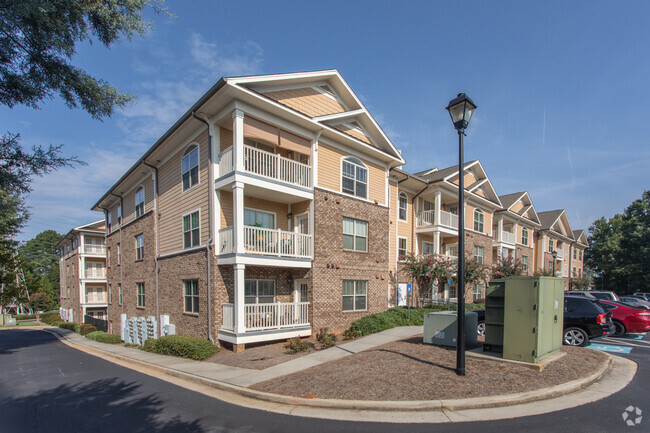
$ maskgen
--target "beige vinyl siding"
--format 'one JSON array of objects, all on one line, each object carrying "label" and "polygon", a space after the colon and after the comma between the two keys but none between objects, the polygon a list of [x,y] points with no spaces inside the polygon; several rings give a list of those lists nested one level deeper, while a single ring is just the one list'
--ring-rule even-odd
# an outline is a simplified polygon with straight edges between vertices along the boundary
[{"label": "beige vinyl siding", "polygon": [[[276,227],[284,230],[288,230],[288,220],[287,216],[289,212],[288,205],[283,203],[278,203],[257,198],[244,196],[244,208],[252,209],[275,213],[276,215]],[[234,219],[233,196],[231,192],[226,190],[220,190],[220,228],[230,227],[234,225]],[[304,201],[292,205],[291,211],[294,216],[309,212],[309,201]]]},{"label": "beige vinyl siding", "polygon": [[308,223],[310,223],[310,217],[309,213],[310,209],[310,200],[306,200],[301,202],[292,204],[291,207],[292,219],[293,217],[292,224],[292,231],[295,223],[295,217],[299,215],[308,214]]},{"label": "beige vinyl siding", "polygon": [[181,159],[187,147],[182,148],[159,169],[160,185],[160,191],[159,204],[161,217],[159,221],[160,233],[160,253],[165,254],[182,250],[183,246],[182,216],[200,209],[200,244],[205,243],[209,236],[209,190],[208,167],[209,161],[208,136],[207,132],[203,132],[195,141],[199,146],[200,151],[199,164],[199,184],[183,193],[182,188]]},{"label": "beige vinyl siding", "polygon": [[233,145],[233,134],[232,130],[221,127],[220,130],[220,151],[222,152]]},{"label": "beige vinyl siding", "polygon": [[244,196],[244,208],[258,210],[268,212],[275,213],[276,217],[276,228],[283,230],[287,230],[288,226],[287,222],[288,206],[287,204],[274,202],[252,197],[248,197]]},{"label": "beige vinyl siding", "polygon": [[364,134],[353,128],[351,128],[343,124],[339,124],[341,125],[335,125],[334,127],[342,132],[343,132],[351,136],[368,144],[372,144],[368,137],[367,138]]},{"label": "beige vinyl siding", "polygon": [[321,187],[341,192],[341,157],[352,156],[358,158],[368,167],[368,200],[375,201],[380,204],[385,204],[385,168],[367,161],[362,158],[341,151],[325,144],[320,144],[318,151],[318,182]]},{"label": "beige vinyl siding", "polygon": [[[135,219],[136,216],[135,211],[135,194],[141,186],[144,188],[145,212],[146,213],[153,209],[154,194],[153,181],[152,175],[148,177],[126,194],[123,198],[123,207],[122,211],[123,217],[122,225],[127,224]],[[116,219],[113,220],[115,223]]]},{"label": "beige vinyl siding", "polygon": [[[467,202],[465,209],[465,228],[472,230],[474,229],[474,211],[477,207]],[[493,216],[490,210],[482,207],[478,207],[478,208],[482,210],[484,214],[484,229],[483,233],[487,235],[491,235],[491,229],[493,222]]]},{"label": "beige vinyl siding", "polygon": [[111,232],[113,232],[119,229],[118,218],[118,214],[117,210],[119,205],[119,198],[118,201],[116,201],[114,205],[109,208],[109,212],[111,216],[111,223],[112,225]]},{"label": "beige vinyl siding", "polygon": [[524,208],[523,202],[520,200],[518,200],[511,208],[510,210],[513,212],[518,213]]},{"label": "beige vinyl siding", "polygon": [[220,228],[230,227],[234,225],[234,218],[233,195],[231,191],[221,190],[219,191],[220,197]]},{"label": "beige vinyl siding", "polygon": [[[393,204],[395,207],[395,216],[398,227],[398,237],[407,238],[407,253],[415,252],[412,235],[413,233],[412,229],[413,219],[414,219],[412,202],[413,194],[403,191],[397,191],[396,196],[391,196],[391,200],[393,200]],[[399,196],[401,193],[405,193],[407,197],[407,220],[406,222],[399,219]],[[397,243],[395,249],[395,255],[397,250]]]},{"label": "beige vinyl siding", "polygon": [[266,96],[279,102],[308,116],[313,117],[321,116],[331,114],[344,112],[345,108],[339,103],[330,97],[319,92],[310,87],[304,88],[265,93]]},{"label": "beige vinyl siding", "polygon": [[[464,185],[465,189],[469,188],[472,185],[477,182],[477,179],[472,172],[466,172],[464,176]],[[456,175],[453,179],[453,181],[452,181],[455,185],[459,185],[458,176]]]}]

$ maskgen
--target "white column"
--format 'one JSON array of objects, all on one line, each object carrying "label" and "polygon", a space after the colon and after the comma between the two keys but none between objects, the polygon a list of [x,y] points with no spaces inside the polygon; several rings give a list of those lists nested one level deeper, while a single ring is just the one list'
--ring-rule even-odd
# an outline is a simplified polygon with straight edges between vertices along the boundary
[{"label": "white column", "polygon": [[[519,239],[518,234],[518,224],[516,221],[513,225],[513,228],[515,240],[515,244],[517,243]],[[515,256],[517,255],[515,254],[514,254]]]},{"label": "white column", "polygon": [[439,190],[435,192],[435,195],[434,200],[435,204],[434,225],[439,225],[440,218],[441,204],[441,191]]},{"label": "white column", "polygon": [[79,253],[85,253],[85,236],[82,232],[82,234],[80,234],[80,238]]},{"label": "white column", "polygon": [[233,160],[236,173],[244,170],[244,156],[243,152],[244,138],[243,134],[244,124],[244,113],[240,110],[235,110],[232,115],[233,119]]},{"label": "white column", "polygon": [[440,233],[441,232],[437,231],[435,232],[434,233],[434,253],[436,254],[440,254],[441,249],[440,240]]},{"label": "white column", "polygon": [[244,309],[245,297],[245,264],[234,264],[234,317],[235,321],[234,326],[234,332],[237,334],[245,332],[245,313]]},{"label": "white column", "polygon": [[213,248],[216,256],[219,252],[219,247],[220,243],[219,236],[219,232],[221,220],[220,215],[220,197],[219,193],[215,188],[215,182],[219,174],[219,165],[217,162],[217,158],[220,152],[221,145],[220,142],[220,128],[212,123],[209,127],[209,132],[212,137],[212,144],[211,153],[212,161],[210,162],[212,165],[212,177],[210,180],[210,190],[213,196],[211,213],[214,244],[217,247]]},{"label": "white column", "polygon": [[245,250],[244,239],[244,182],[235,182],[232,187],[233,189],[233,195],[234,231],[233,229],[235,252],[237,254],[243,254]]},{"label": "white column", "polygon": [[497,239],[498,241],[502,241],[503,239],[503,216],[499,216],[498,223],[497,232]]},{"label": "white column", "polygon": [[312,182],[312,187],[318,186],[318,156],[319,140],[322,130],[319,130],[314,136],[311,147],[311,156],[310,161],[312,168],[311,172],[313,177]]}]

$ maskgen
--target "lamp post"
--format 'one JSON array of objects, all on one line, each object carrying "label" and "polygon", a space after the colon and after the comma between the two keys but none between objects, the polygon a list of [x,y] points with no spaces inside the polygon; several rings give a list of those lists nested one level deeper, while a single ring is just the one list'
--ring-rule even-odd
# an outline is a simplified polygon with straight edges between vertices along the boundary
[{"label": "lamp post", "polygon": [[553,250],[551,254],[552,254],[553,260],[552,270],[552,274],[555,278],[556,274],[555,272],[556,266],[556,259],[558,254],[556,250]]},{"label": "lamp post", "polygon": [[458,235],[458,266],[457,279],[458,283],[457,292],[457,361],[456,372],[458,376],[465,376],[465,336],[464,332],[465,312],[465,265],[464,232],[464,163],[463,140],[464,132],[468,125],[474,110],[476,107],[472,100],[463,93],[460,93],[455,99],[451,100],[446,108],[448,110],[455,128],[458,132],[459,140],[459,187],[458,198],[459,202]]}]

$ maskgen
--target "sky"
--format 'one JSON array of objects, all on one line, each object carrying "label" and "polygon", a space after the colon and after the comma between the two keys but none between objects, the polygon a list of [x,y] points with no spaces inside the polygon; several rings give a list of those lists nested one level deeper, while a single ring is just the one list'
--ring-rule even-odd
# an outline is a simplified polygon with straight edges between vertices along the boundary
[{"label": "sky", "polygon": [[570,1],[327,1],[166,1],[174,17],[145,12],[155,26],[149,33],[106,49],[98,42],[80,45],[72,62],[123,91],[137,95],[136,103],[99,122],[81,109],[70,110],[56,97],[43,102],[38,110],[24,107],[0,107],[0,132],[20,132],[22,146],[64,144],[64,154],[77,156],[89,165],[63,169],[33,181],[33,190],[26,200],[32,216],[19,238],[22,242],[49,228],[63,234],[73,227],[104,218],[89,208],[186,110],[222,76],[293,72],[337,68],[408,162],[403,169],[412,172],[455,165],[458,161],[458,137],[444,106],[460,92],[468,94],[477,105],[465,138],[465,161],[480,159],[498,195],[528,190],[538,212],[565,208],[573,229],[587,229],[596,219],[620,213],[650,186],[650,139],[643,107],[650,97],[650,1]]}]

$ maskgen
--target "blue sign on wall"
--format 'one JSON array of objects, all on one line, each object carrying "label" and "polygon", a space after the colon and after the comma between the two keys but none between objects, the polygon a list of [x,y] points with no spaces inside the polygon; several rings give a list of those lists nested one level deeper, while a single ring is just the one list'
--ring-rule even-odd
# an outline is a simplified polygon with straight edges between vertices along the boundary
[{"label": "blue sign on wall", "polygon": [[411,294],[411,285],[409,282],[407,285],[407,293],[410,294]]}]

